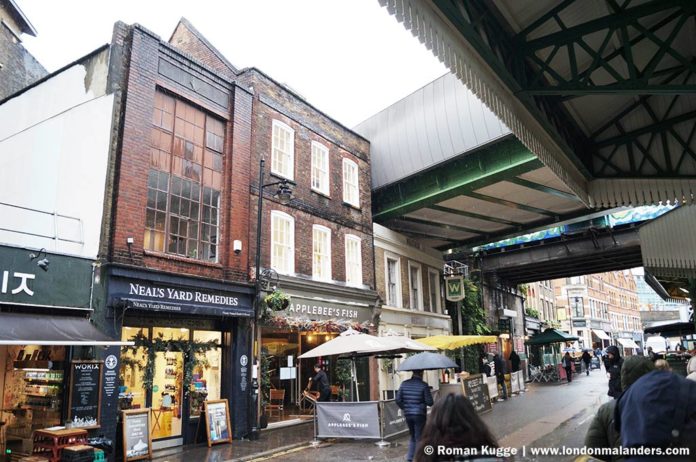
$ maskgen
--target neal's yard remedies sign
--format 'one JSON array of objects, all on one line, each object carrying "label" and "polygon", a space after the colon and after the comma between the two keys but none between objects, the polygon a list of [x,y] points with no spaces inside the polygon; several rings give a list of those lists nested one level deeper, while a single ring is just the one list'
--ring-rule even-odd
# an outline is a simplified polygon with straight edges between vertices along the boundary
[{"label": "neal's yard remedies sign", "polygon": [[150,408],[139,409],[122,411],[122,421],[123,449],[124,461],[132,461],[152,458],[152,445],[150,431]]},{"label": "neal's yard remedies sign", "polygon": [[100,424],[101,382],[103,361],[76,361],[71,361],[69,405],[68,412],[68,420],[72,425],[73,428],[98,428]]},{"label": "neal's yard remedies sign", "polygon": [[475,375],[465,379],[463,382],[465,394],[470,401],[476,411],[479,413],[492,409],[486,377],[482,374],[478,375]]},{"label": "neal's yard remedies sign", "polygon": [[381,438],[379,421],[378,402],[318,402],[316,406],[317,420],[317,437],[326,438]]},{"label": "neal's yard remedies sign", "polygon": [[206,429],[208,448],[213,444],[231,442],[232,438],[229,414],[229,408],[227,399],[221,400],[213,400],[205,402],[205,409]]}]

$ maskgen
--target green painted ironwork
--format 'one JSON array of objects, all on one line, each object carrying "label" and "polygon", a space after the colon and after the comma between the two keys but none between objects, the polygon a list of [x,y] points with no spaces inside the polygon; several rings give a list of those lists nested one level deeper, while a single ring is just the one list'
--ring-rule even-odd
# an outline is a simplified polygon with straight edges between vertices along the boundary
[{"label": "green painted ironwork", "polygon": [[401,181],[376,190],[373,194],[373,220],[380,223],[390,219],[397,218],[419,209],[428,207],[458,196],[467,194],[500,181],[543,167],[541,162],[515,138],[509,137],[504,140],[482,148]]},{"label": "green painted ironwork", "polygon": [[465,217],[470,218],[501,224],[508,226],[519,227],[521,223],[504,219],[502,218],[488,215],[484,215],[466,211],[454,209],[447,207],[437,205],[433,205],[427,208],[432,210],[456,215]]},{"label": "green painted ironwork", "polygon": [[538,191],[555,196],[561,198],[574,201],[579,201],[579,198],[573,194],[550,187],[521,178],[516,177],[506,180],[520,186]]}]

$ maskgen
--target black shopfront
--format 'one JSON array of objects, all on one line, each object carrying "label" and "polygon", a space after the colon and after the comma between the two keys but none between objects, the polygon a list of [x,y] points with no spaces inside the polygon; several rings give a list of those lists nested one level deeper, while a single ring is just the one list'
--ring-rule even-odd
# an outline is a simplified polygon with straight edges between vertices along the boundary
[{"label": "black shopfront", "polygon": [[122,347],[120,353],[118,401],[120,410],[150,408],[151,432],[155,449],[195,443],[204,401],[225,398],[229,401],[233,437],[240,438],[248,433],[247,410],[251,378],[250,350],[253,288],[212,280],[175,275],[167,273],[113,266],[108,269],[108,302],[113,314],[115,323],[120,327],[119,338],[134,342],[133,346]]}]

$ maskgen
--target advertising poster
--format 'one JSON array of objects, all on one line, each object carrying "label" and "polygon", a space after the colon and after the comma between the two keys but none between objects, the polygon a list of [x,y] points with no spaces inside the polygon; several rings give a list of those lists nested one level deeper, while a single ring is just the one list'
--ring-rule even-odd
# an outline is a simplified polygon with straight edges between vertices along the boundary
[{"label": "advertising poster", "polygon": [[215,444],[227,442],[231,442],[232,439],[230,425],[228,400],[221,400],[207,401],[205,404],[205,412],[208,446]]},{"label": "advertising poster", "polygon": [[151,458],[152,450],[149,420],[150,412],[149,408],[142,409],[122,411],[122,417],[123,445],[124,461],[131,461]]}]

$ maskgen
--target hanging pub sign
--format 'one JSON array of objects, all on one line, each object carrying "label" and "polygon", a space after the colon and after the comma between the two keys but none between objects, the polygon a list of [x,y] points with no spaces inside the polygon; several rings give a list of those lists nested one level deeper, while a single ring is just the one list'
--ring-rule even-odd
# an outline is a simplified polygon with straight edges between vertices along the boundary
[{"label": "hanging pub sign", "polygon": [[206,432],[208,447],[214,444],[224,443],[232,441],[231,428],[229,414],[229,408],[227,398],[220,400],[211,400],[205,402],[205,410]]},{"label": "hanging pub sign", "polygon": [[68,422],[75,428],[100,428],[101,381],[103,365],[103,361],[84,361],[76,360],[71,362],[70,369],[70,388],[68,414]]},{"label": "hanging pub sign", "polygon": [[463,300],[465,297],[465,293],[463,281],[463,276],[454,276],[445,278],[446,296],[447,301],[456,302]]},{"label": "hanging pub sign", "polygon": [[152,444],[150,432],[150,408],[138,409],[122,411],[123,456],[125,462],[152,458]]}]

